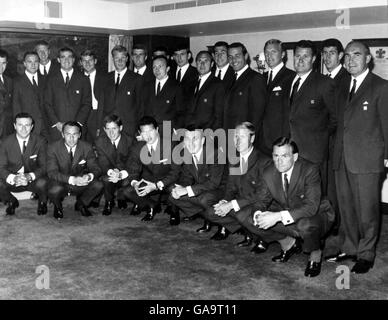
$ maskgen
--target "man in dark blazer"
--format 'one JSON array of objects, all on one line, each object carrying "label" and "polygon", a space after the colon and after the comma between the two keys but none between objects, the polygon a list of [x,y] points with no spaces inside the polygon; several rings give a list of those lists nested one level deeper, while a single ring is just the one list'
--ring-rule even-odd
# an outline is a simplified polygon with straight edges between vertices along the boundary
[{"label": "man in dark blazer", "polygon": [[45,94],[45,109],[49,119],[50,133],[49,131],[50,142],[61,139],[62,128],[64,123],[68,121],[77,121],[82,127],[86,125],[92,106],[91,86],[88,78],[73,68],[75,57],[74,52],[71,48],[64,47],[59,50],[59,56],[58,61],[60,61],[61,67],[60,71],[51,76],[47,83]]},{"label": "man in dark blazer", "polygon": [[244,227],[246,228],[260,240],[260,247],[254,252],[259,253],[266,251],[268,244],[273,241],[279,242],[281,246],[281,253],[271,259],[275,262],[282,263],[287,262],[291,256],[302,251],[301,241],[303,238],[303,252],[311,253],[304,274],[308,277],[314,277],[320,275],[321,265],[321,240],[329,230],[335,218],[335,214],[328,200],[322,200],[319,167],[310,162],[298,157],[299,152],[296,143],[285,137],[280,137],[274,142],[273,153],[273,164],[264,169],[262,178],[254,206],[251,213],[244,212],[239,216]]},{"label": "man in dark blazer", "polygon": [[163,133],[163,121],[171,121],[171,128],[178,129],[184,124],[179,122],[178,115],[180,108],[182,108],[184,103],[182,89],[175,80],[168,73],[170,69],[165,56],[157,56],[153,58],[152,66],[153,64],[153,71],[155,76],[153,81],[150,81],[144,85],[142,92],[142,116],[151,116],[156,120],[161,134]]},{"label": "man in dark blazer", "polygon": [[[214,151],[214,146],[205,144],[206,139],[204,134],[203,129],[193,126],[186,127],[184,138],[184,161],[180,168],[180,173],[179,177],[171,191],[171,194],[168,200],[172,204],[172,208],[170,220],[170,225],[178,225],[180,220],[178,208],[182,210],[188,217],[192,217],[197,214],[201,215],[210,207],[215,204],[222,195],[224,186],[224,169],[226,161],[226,156],[219,156],[219,150]],[[205,220],[204,226],[198,229],[197,232],[207,232],[211,230],[211,225],[209,221]]]},{"label": "man in dark blazer", "polygon": [[286,52],[281,41],[276,39],[270,39],[265,43],[264,50],[266,62],[269,68],[268,72],[263,73],[267,84],[267,102],[263,118],[263,125],[262,125],[258,141],[260,151],[271,157],[272,155],[272,143],[278,138],[287,134],[288,132],[288,104],[285,104],[284,95],[289,84],[293,79],[296,73],[286,67],[283,62],[286,56]]},{"label": "man in dark blazer", "polygon": [[39,199],[37,211],[37,215],[43,215],[47,213],[47,190],[46,165],[46,143],[42,137],[31,133],[33,126],[33,119],[31,115],[27,113],[20,113],[15,116],[14,124],[15,132],[4,139],[0,145],[0,198],[7,204],[6,215],[15,215],[15,209],[19,206],[19,202],[10,192],[18,192],[29,191],[37,194]]},{"label": "man in dark blazer", "polygon": [[43,136],[47,141],[48,137],[47,128],[45,121],[44,98],[45,83],[46,81],[43,76],[42,77],[38,71],[39,65],[39,57],[36,52],[29,51],[24,54],[24,59],[25,72],[14,80],[13,99],[13,114],[15,115],[21,112],[25,112],[34,115],[34,133]]},{"label": "man in dark blazer", "polygon": [[292,82],[288,87],[284,98],[289,107],[289,126],[291,138],[298,144],[301,157],[320,166],[322,182],[322,191],[325,196],[327,193],[327,166],[328,156],[329,136],[335,132],[336,123],[335,100],[335,82],[331,79],[317,72],[313,72],[313,64],[316,58],[316,49],[314,44],[308,40],[301,40],[296,45],[294,49],[294,67],[297,73]]},{"label": "man in dark blazer", "polygon": [[[225,192],[221,200],[211,208],[204,213],[206,219],[212,223],[219,225],[218,231],[210,238],[216,240],[223,240],[227,238],[229,234],[238,231],[241,227],[238,216],[245,211],[251,212],[252,206],[256,200],[255,195],[260,185],[259,181],[264,168],[270,163],[270,159],[260,154],[254,146],[256,128],[249,122],[242,122],[235,127],[234,143],[238,156],[233,158],[229,155],[229,173],[226,184]],[[239,246],[249,246],[252,242],[252,238],[246,235],[245,239],[237,244]]]},{"label": "man in dark blazer", "polygon": [[102,96],[104,88],[105,88],[106,74],[96,70],[97,58],[96,54],[92,50],[86,49],[81,54],[81,63],[83,71],[85,76],[89,79],[91,87],[92,103],[92,108],[88,117],[86,127],[86,139],[89,143],[93,143],[100,133],[101,123],[98,123],[98,111],[101,106],[102,102]]},{"label": "man in dark blazer", "polygon": [[349,258],[357,261],[351,271],[355,273],[366,273],[373,267],[376,251],[376,247],[380,226],[380,214],[379,205],[384,169],[388,162],[388,82],[371,72],[368,67],[372,58],[368,46],[359,41],[351,41],[345,49],[345,66],[351,75],[351,81],[341,89],[338,104],[338,126],[334,150],[334,160],[333,165],[335,172],[337,191],[341,220],[339,234],[341,238],[340,253],[329,260],[338,262]]},{"label": "man in dark blazer", "polygon": [[223,41],[219,41],[215,43],[213,56],[215,63],[215,67],[213,71],[213,75],[222,81],[224,88],[225,92],[228,91],[235,77],[233,68],[230,66],[228,58],[228,43]]},{"label": "man in dark blazer", "polygon": [[235,73],[235,79],[226,93],[226,97],[224,113],[224,127],[226,130],[235,128],[237,124],[246,121],[250,121],[255,127],[257,131],[255,136],[257,136],[262,124],[266,101],[266,87],[264,77],[260,74],[251,69],[247,63],[248,59],[248,53],[245,47],[242,43],[232,43],[228,48],[228,55],[230,63]]},{"label": "man in dark blazer", "polygon": [[129,157],[132,140],[124,134],[122,134],[123,127],[121,119],[115,115],[107,115],[103,121],[103,125],[105,134],[98,137],[95,143],[95,147],[97,154],[98,163],[102,171],[102,181],[104,184],[104,192],[105,204],[103,212],[103,215],[110,215],[115,204],[114,198],[115,193],[117,190],[118,207],[122,209],[126,208],[126,202],[120,195],[118,190],[123,187],[123,177],[128,174],[125,167]]},{"label": "man in dark blazer", "polygon": [[154,74],[152,69],[153,68],[148,65],[147,64],[147,57],[148,59],[147,48],[142,44],[135,44],[132,48],[132,50],[131,59],[134,65],[134,67],[133,72],[137,74],[142,77],[141,78],[142,86],[148,82],[153,81],[154,79]]},{"label": "man in dark blazer", "polygon": [[7,136],[12,133],[13,129],[12,128],[12,101],[13,83],[12,79],[4,74],[4,72],[6,69],[8,61],[8,53],[5,51],[0,49],[0,138],[3,138]]},{"label": "man in dark blazer", "polygon": [[140,76],[127,68],[128,56],[127,49],[123,46],[119,45],[114,47],[111,52],[115,69],[113,72],[108,73],[107,79],[103,96],[103,106],[100,110],[99,118],[101,122],[106,115],[114,114],[120,117],[123,123],[123,132],[132,138],[135,137],[137,125],[140,115],[141,80]]},{"label": "man in dark blazer", "polygon": [[225,92],[221,81],[211,73],[211,68],[213,63],[211,54],[207,51],[200,51],[196,57],[196,61],[199,77],[194,95],[189,104],[185,122],[186,125],[193,125],[205,129],[209,128],[210,129],[215,130],[223,127],[223,122],[224,100]]},{"label": "man in dark blazer", "polygon": [[62,127],[63,133],[63,139],[54,142],[48,146],[47,157],[47,174],[49,178],[48,196],[54,205],[54,218],[59,219],[63,219],[63,212],[62,201],[66,195],[73,194],[77,196],[77,200],[75,204],[75,210],[80,211],[82,216],[90,216],[92,215],[87,208],[94,198],[100,195],[103,190],[103,183],[97,179],[101,174],[101,170],[98,164],[91,144],[80,139],[81,135],[81,125],[77,122],[73,121],[69,121],[64,123]]},{"label": "man in dark blazer", "polygon": [[[141,140],[134,144],[131,149],[131,153],[126,166],[128,174],[126,178],[129,187],[123,187],[123,194],[125,198],[135,204],[130,215],[138,215],[143,211],[147,211],[146,215],[142,218],[142,221],[151,221],[157,213],[161,211],[160,201],[162,194],[167,192],[168,188],[177,178],[179,171],[172,162],[172,152],[171,139],[163,139],[158,132],[158,127],[155,119],[145,115],[139,122],[139,128]],[[170,145],[171,150],[165,148]]]},{"label": "man in dark blazer", "polygon": [[49,43],[43,40],[36,42],[35,48],[35,52],[38,54],[39,58],[39,68],[38,73],[45,78],[49,76],[51,76],[60,71],[60,63],[58,63],[57,59],[50,59],[50,50]]}]

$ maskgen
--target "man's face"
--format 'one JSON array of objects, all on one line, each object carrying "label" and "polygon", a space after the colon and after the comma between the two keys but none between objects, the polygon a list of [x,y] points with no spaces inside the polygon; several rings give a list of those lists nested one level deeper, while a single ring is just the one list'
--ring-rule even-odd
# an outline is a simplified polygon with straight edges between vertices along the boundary
[{"label": "man's face", "polygon": [[202,54],[197,58],[196,63],[198,72],[200,75],[204,75],[210,72],[211,70],[212,65],[212,61],[210,55],[206,54]]},{"label": "man's face", "polygon": [[190,59],[191,55],[186,49],[182,49],[184,50],[175,51],[174,54],[174,58],[176,62],[179,67],[182,67],[187,64],[189,59]]},{"label": "man's face", "polygon": [[116,141],[119,137],[123,128],[123,126],[119,126],[114,122],[110,122],[105,124],[104,130],[108,138],[112,141]]},{"label": "man's face", "polygon": [[214,59],[217,66],[217,67],[221,69],[223,67],[228,64],[228,57],[227,48],[224,46],[218,46],[214,48]]},{"label": "man's face", "polygon": [[3,57],[0,57],[0,75],[2,75],[6,69],[7,63],[7,58]]},{"label": "man's face", "polygon": [[353,43],[345,49],[345,58],[344,63],[345,67],[350,74],[354,77],[356,77],[362,73],[368,68],[368,64],[371,60],[371,55],[367,54],[366,50],[362,44],[357,43]]},{"label": "man's face", "polygon": [[283,58],[285,54],[281,49],[281,45],[279,44],[268,44],[266,47],[264,52],[265,56],[265,60],[268,66],[272,69],[281,63]]},{"label": "man's face", "polygon": [[138,68],[138,69],[144,66],[146,61],[147,57],[144,50],[142,49],[134,49],[132,52],[132,56],[131,58],[136,68]]},{"label": "man's face", "polygon": [[80,138],[81,136],[81,132],[80,132],[78,127],[76,126],[68,126],[68,125],[64,128],[64,132],[62,134],[63,137],[67,146],[71,148],[75,146]]},{"label": "man's face", "polygon": [[22,139],[26,139],[30,134],[33,128],[32,119],[30,118],[17,118],[15,124],[14,122],[14,126],[17,136]]},{"label": "man's face", "polygon": [[147,144],[152,145],[157,140],[159,136],[157,128],[156,130],[152,124],[149,125],[144,125],[140,127],[140,134],[142,138],[142,140],[146,141]]},{"label": "man's face", "polygon": [[28,73],[29,72],[31,74],[35,74],[37,71],[39,67],[39,58],[37,55],[31,54],[32,55],[27,55],[24,61],[24,65]]},{"label": "man's face", "polygon": [[166,77],[169,70],[169,68],[166,64],[166,61],[163,59],[157,59],[153,61],[153,72],[155,76],[158,80],[161,80],[165,78]]},{"label": "man's face", "polygon": [[49,61],[49,57],[50,51],[48,47],[44,45],[40,45],[36,46],[35,50],[38,54],[40,61],[40,63],[45,65]]},{"label": "man's face", "polygon": [[113,60],[116,71],[120,72],[121,71],[125,69],[127,65],[128,57],[126,53],[127,52],[122,52],[114,51],[113,54]]},{"label": "man's face", "polygon": [[198,153],[205,141],[205,138],[199,130],[194,130],[196,131],[186,131],[185,133],[184,140],[184,144],[187,149],[191,154],[195,154]]},{"label": "man's face", "polygon": [[298,75],[302,75],[312,70],[316,57],[314,56],[311,48],[301,48],[297,47],[295,51],[294,58],[294,68]]},{"label": "man's face", "polygon": [[245,128],[241,127],[237,127],[235,131],[234,140],[235,145],[238,152],[243,154],[248,151],[251,147],[255,138],[255,136],[251,134],[249,130]]},{"label": "man's face", "polygon": [[88,74],[92,73],[95,69],[95,66],[98,60],[91,56],[82,56],[81,59],[81,63],[83,68]]},{"label": "man's face", "polygon": [[292,152],[292,147],[289,145],[283,145],[285,146],[277,147],[279,146],[274,146],[272,156],[274,164],[277,170],[281,173],[285,172],[291,169],[298,157],[298,153],[294,154]]},{"label": "man's face", "polygon": [[74,56],[73,56],[72,52],[68,51],[63,51],[61,52],[58,60],[61,66],[61,69],[65,71],[70,71],[73,67],[75,60]]},{"label": "man's face", "polygon": [[330,72],[336,68],[340,63],[340,61],[342,58],[344,54],[343,52],[338,53],[338,51],[336,47],[324,47],[322,51],[323,61],[328,71]]},{"label": "man's face", "polygon": [[243,51],[241,47],[236,47],[238,48],[232,48],[228,49],[228,59],[230,64],[235,72],[237,72],[241,70],[246,64],[247,58],[248,58],[248,54],[243,55]]}]

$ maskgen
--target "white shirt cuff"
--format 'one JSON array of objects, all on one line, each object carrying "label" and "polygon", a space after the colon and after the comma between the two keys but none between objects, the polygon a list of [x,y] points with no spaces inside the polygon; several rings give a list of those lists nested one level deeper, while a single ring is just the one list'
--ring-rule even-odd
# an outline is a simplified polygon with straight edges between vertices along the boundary
[{"label": "white shirt cuff", "polygon": [[32,172],[30,173],[29,173],[32,179],[33,182],[36,178],[35,174]]},{"label": "white shirt cuff", "polygon": [[94,180],[94,174],[92,173],[88,173],[89,179],[90,177],[89,182],[90,182]]},{"label": "white shirt cuff", "polygon": [[290,214],[289,211],[288,211],[285,210],[280,212],[281,216],[281,222],[285,225],[291,224],[294,223],[294,220]]},{"label": "white shirt cuff", "polygon": [[73,185],[75,185],[75,177],[74,176],[70,176],[68,182],[68,184]]},{"label": "white shirt cuff", "polygon": [[195,195],[193,191],[191,186],[187,186],[186,189],[188,193],[188,197],[194,197]]},{"label": "white shirt cuff", "polygon": [[6,182],[11,185],[14,185],[14,179],[16,175],[14,174],[9,174],[7,178],[6,177]]},{"label": "white shirt cuff", "polygon": [[112,168],[111,170],[110,168],[107,172],[107,175],[110,176],[113,172]]},{"label": "white shirt cuff", "polygon": [[237,200],[233,200],[231,201],[234,211],[236,212],[240,211],[240,208],[237,202]]},{"label": "white shirt cuff", "polygon": [[129,174],[128,173],[126,170],[121,170],[120,172],[120,176],[121,178],[119,179],[124,179],[128,177]]},{"label": "white shirt cuff", "polygon": [[133,188],[134,186],[134,184],[138,182],[137,180],[132,180],[130,184]]},{"label": "white shirt cuff", "polygon": [[159,190],[163,190],[164,186],[164,183],[162,181],[158,181],[157,184],[156,184]]}]

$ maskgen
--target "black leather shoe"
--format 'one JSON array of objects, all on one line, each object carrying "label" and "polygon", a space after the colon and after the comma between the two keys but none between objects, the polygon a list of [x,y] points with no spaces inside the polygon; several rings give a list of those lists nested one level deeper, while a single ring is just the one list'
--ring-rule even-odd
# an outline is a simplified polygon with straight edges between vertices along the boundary
[{"label": "black leather shoe", "polygon": [[128,206],[127,207],[127,202],[124,200],[119,200],[117,201],[118,203],[118,208],[122,210],[126,209]]},{"label": "black leather shoe", "polygon": [[162,210],[161,205],[159,202],[153,209],[153,213],[156,214],[161,212]]},{"label": "black leather shoe", "polygon": [[192,221],[198,218],[198,214],[197,214],[190,216],[186,216],[181,219],[186,222]]},{"label": "black leather shoe", "polygon": [[319,275],[321,270],[321,262],[308,261],[304,274],[307,277],[315,277]]},{"label": "black leather shoe", "polygon": [[369,261],[364,259],[358,259],[354,266],[352,267],[351,271],[352,273],[361,274],[367,273],[372,267],[373,269],[373,261]]},{"label": "black leather shoe", "polygon": [[179,209],[175,208],[176,209],[171,209],[170,214],[170,222],[169,220],[170,225],[179,225],[180,223],[180,218]]},{"label": "black leather shoe", "polygon": [[210,239],[218,241],[223,240],[224,240],[229,236],[230,232],[224,227],[219,227],[218,231],[213,235]]},{"label": "black leather shoe", "polygon": [[79,208],[79,210],[82,216],[87,217],[92,216],[92,213],[88,210],[86,206],[82,205],[80,205]]},{"label": "black leather shoe", "polygon": [[55,219],[59,220],[63,218],[63,210],[62,208],[58,208],[58,207],[54,205],[54,208],[53,215]]},{"label": "black leather shoe", "polygon": [[112,210],[115,204],[113,200],[111,201],[106,201],[104,207],[102,214],[105,215],[110,215],[112,212]]},{"label": "black leather shoe", "polygon": [[146,214],[141,220],[142,221],[149,221],[153,220],[155,213],[154,215],[153,209],[150,209]]},{"label": "black leather shoe", "polygon": [[285,251],[281,250],[280,254],[272,258],[272,261],[276,262],[280,262],[283,263],[288,261],[292,255],[299,253],[302,251],[301,243],[299,239],[296,239],[295,243],[294,244],[289,250]]},{"label": "black leather shoe", "polygon": [[47,204],[48,203],[44,202],[39,201],[37,210],[37,214],[40,215],[45,215],[47,212]]},{"label": "black leather shoe", "polygon": [[246,247],[251,245],[252,243],[252,239],[249,235],[245,235],[244,239],[236,244],[237,247]]},{"label": "black leather shoe", "polygon": [[326,256],[325,259],[328,262],[334,262],[338,263],[349,260],[356,262],[357,258],[355,255],[349,255],[345,253],[338,253],[340,254]]},{"label": "black leather shoe", "polygon": [[130,215],[136,216],[140,214],[141,212],[142,211],[138,209],[140,208],[136,205],[135,204],[132,208],[131,213],[130,211]]},{"label": "black leather shoe", "polygon": [[196,232],[201,233],[205,233],[210,231],[212,226],[211,227],[211,223],[205,220],[204,223],[204,225],[198,229],[197,228]]},{"label": "black leather shoe", "polygon": [[255,253],[256,254],[260,254],[266,251],[268,247],[268,245],[267,243],[263,241],[260,241],[258,242],[252,247],[251,252]]},{"label": "black leather shoe", "polygon": [[14,200],[9,202],[8,201],[8,205],[6,211],[6,215],[13,215],[15,214],[15,210],[18,206],[19,208],[19,203],[17,199]]}]

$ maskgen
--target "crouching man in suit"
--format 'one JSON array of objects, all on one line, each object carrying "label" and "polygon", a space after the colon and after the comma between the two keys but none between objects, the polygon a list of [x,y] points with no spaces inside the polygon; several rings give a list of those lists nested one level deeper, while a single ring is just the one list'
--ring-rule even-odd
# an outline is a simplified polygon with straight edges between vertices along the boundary
[{"label": "crouching man in suit", "polygon": [[117,198],[118,200],[118,207],[124,210],[127,206],[126,201],[120,197],[119,190],[123,187],[124,177],[128,176],[128,173],[125,168],[126,164],[128,160],[132,141],[128,136],[122,133],[123,127],[121,118],[116,115],[107,115],[103,121],[103,128],[106,135],[102,135],[98,137],[95,143],[98,159],[98,163],[102,171],[102,181],[104,185],[104,192],[105,204],[103,212],[103,215],[110,215],[114,206],[115,206],[114,196],[116,189],[118,192]]},{"label": "crouching man in suit", "polygon": [[[172,190],[168,201],[173,204],[172,209],[173,210],[170,214],[170,225],[176,225],[180,223],[179,208],[190,217],[199,214],[204,215],[207,209],[216,203],[223,193],[222,180],[223,182],[224,165],[218,163],[218,157],[212,148],[205,146],[205,138],[203,130],[190,125],[185,131],[184,140],[184,146],[186,150],[183,164],[180,171],[180,177]],[[211,230],[211,225],[209,221],[205,219],[205,225],[196,231],[199,232],[207,232]]]},{"label": "crouching man in suit", "polygon": [[96,180],[101,174],[101,170],[98,166],[94,152],[91,145],[85,141],[79,140],[81,136],[81,127],[79,123],[73,121],[69,121],[64,123],[62,130],[62,135],[63,139],[57,141],[49,145],[47,155],[47,172],[49,179],[48,196],[54,205],[54,218],[59,219],[63,219],[63,214],[62,201],[66,195],[74,194],[78,197],[75,205],[75,209],[81,212],[82,216],[90,216],[92,215],[87,208],[91,201],[101,193],[103,189],[103,182]]},{"label": "crouching man in suit", "polygon": [[[253,211],[249,214],[245,213],[246,219],[242,222],[245,227],[257,237],[262,240],[260,247],[262,253],[266,250],[269,242],[278,241],[281,246],[281,253],[271,259],[275,262],[282,263],[287,262],[291,256],[302,251],[311,253],[304,274],[308,277],[314,277],[320,274],[321,266],[321,241],[330,229],[335,217],[335,213],[328,200],[321,200],[321,181],[318,166],[308,161],[298,157],[298,148],[296,143],[282,136],[273,143],[273,164],[267,167],[263,173],[263,182],[257,194],[257,201],[253,207]],[[255,253],[261,253],[257,249]]]},{"label": "crouching man in suit", "polygon": [[27,113],[19,113],[15,116],[14,125],[16,133],[7,136],[2,142],[0,146],[0,198],[8,205],[6,211],[6,215],[15,215],[15,210],[19,205],[18,201],[10,192],[17,192],[29,191],[38,195],[39,199],[37,212],[39,216],[47,213],[47,178],[45,177],[46,169],[46,145],[43,138],[31,133],[34,123],[32,116]]}]

